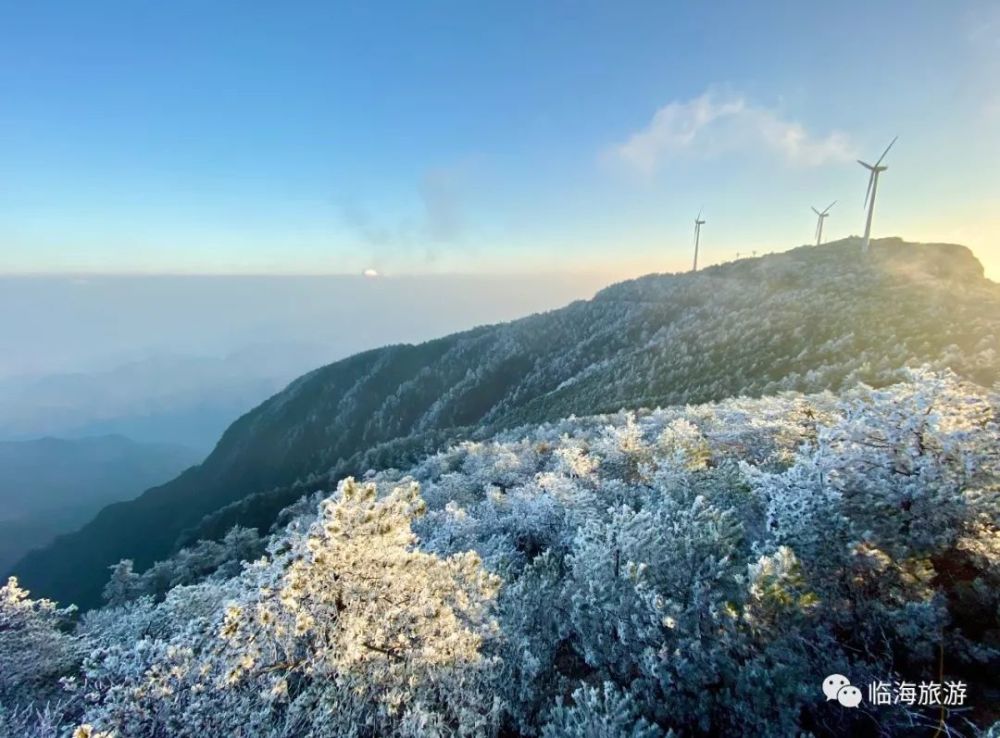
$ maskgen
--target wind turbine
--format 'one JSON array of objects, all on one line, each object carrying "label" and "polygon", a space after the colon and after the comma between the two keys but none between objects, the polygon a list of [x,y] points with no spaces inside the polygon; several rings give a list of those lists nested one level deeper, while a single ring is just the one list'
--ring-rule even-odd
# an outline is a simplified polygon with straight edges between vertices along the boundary
[{"label": "wind turbine", "polygon": [[701,219],[702,209],[700,209],[698,215],[695,220],[695,246],[693,266],[693,271],[697,271],[698,265],[698,258],[701,226],[707,222]]},{"label": "wind turbine", "polygon": [[865,200],[865,205],[867,208],[867,216],[862,251],[867,253],[870,242],[870,235],[874,206],[879,174],[887,170],[888,166],[879,166],[898,138],[898,136],[893,139],[874,165],[872,165],[860,160],[857,162],[870,171],[870,175]]},{"label": "wind turbine", "polygon": [[819,246],[822,242],[822,234],[824,221],[829,215],[830,209],[835,205],[837,201],[835,201],[822,211],[818,211],[815,207],[811,207],[812,211],[816,214],[818,219],[815,233],[816,235],[816,245]]}]

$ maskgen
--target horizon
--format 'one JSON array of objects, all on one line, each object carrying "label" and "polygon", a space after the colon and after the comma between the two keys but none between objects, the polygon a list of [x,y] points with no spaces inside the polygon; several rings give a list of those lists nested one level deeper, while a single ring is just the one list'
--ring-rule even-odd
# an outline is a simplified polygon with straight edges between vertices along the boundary
[{"label": "horizon", "polygon": [[0,383],[8,379],[78,372],[102,372],[148,358],[173,356],[223,358],[257,346],[261,361],[278,365],[283,376],[290,368],[300,373],[331,361],[386,344],[424,341],[477,326],[517,319],[527,314],[559,308],[576,299],[590,298],[608,282],[603,275],[406,275],[369,278],[359,275],[60,275],[0,276],[0,314],[23,316],[21,320],[0,321],[0,344],[18,347],[0,356]]},{"label": "horizon", "polygon": [[[620,268],[609,274],[607,269],[552,269],[533,271],[413,271],[397,273],[389,272],[368,273],[368,269],[358,272],[233,271],[227,272],[192,271],[105,271],[101,272],[49,271],[0,272],[0,280],[13,279],[48,279],[77,281],[83,284],[90,280],[108,279],[231,278],[264,279],[344,279],[369,282],[415,279],[479,279],[483,280],[504,279],[542,279],[554,277],[589,281],[602,280],[608,285],[649,275],[675,275],[689,273],[691,268],[679,267],[675,270],[655,270],[635,272]],[[991,281],[1000,281],[1000,261],[988,262],[973,248],[964,243],[919,239],[911,239],[896,235],[872,237],[872,241],[895,240],[915,244],[939,244],[966,248],[983,267],[985,277]],[[698,270],[746,259],[782,254],[801,248],[814,248],[818,244],[804,243],[784,249],[775,249],[750,253],[740,251],[732,253],[731,258],[719,258],[702,263]],[[861,235],[851,234],[837,239],[823,240],[822,247],[855,240],[862,241]]]}]

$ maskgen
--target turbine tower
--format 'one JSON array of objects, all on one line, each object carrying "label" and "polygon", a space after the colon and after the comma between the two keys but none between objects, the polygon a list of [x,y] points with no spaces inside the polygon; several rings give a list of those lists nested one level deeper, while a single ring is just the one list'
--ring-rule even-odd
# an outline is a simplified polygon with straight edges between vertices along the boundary
[{"label": "turbine tower", "polygon": [[698,265],[698,258],[700,238],[700,234],[701,226],[707,221],[701,219],[702,211],[700,209],[698,215],[695,220],[695,244],[693,267],[692,271],[697,271]]},{"label": "turbine tower", "polygon": [[822,238],[823,226],[825,218],[829,216],[830,209],[835,205],[837,201],[835,201],[822,211],[818,211],[815,207],[810,208],[816,214],[818,219],[815,233],[816,237],[816,245],[819,246],[822,242]]},{"label": "turbine tower", "polygon": [[865,205],[867,208],[867,215],[862,249],[866,254],[869,249],[871,227],[876,193],[879,174],[887,170],[888,166],[879,166],[898,138],[898,135],[892,141],[873,166],[861,160],[857,162],[870,171],[868,186],[865,199]]}]

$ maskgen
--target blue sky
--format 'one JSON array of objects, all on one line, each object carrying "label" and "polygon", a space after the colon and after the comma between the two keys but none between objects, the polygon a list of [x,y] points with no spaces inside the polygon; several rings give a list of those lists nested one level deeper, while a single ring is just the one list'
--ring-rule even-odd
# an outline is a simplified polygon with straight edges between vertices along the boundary
[{"label": "blue sky", "polygon": [[708,264],[751,251],[783,250],[810,241],[814,223],[809,207],[840,200],[826,226],[830,238],[861,232],[865,173],[853,159],[876,157],[894,135],[901,135],[880,185],[875,234],[967,243],[1000,278],[1000,11],[990,2],[550,2],[144,2],[0,2],[0,272],[349,273],[371,266],[388,273],[595,271],[613,276],[687,268],[693,215],[705,206],[704,259]]}]

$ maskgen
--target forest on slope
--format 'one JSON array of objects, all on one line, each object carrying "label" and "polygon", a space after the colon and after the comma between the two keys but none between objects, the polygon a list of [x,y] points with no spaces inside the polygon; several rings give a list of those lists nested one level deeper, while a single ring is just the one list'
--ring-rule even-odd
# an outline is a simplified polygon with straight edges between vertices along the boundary
[{"label": "forest on slope", "polygon": [[460,438],[483,439],[504,428],[569,416],[798,391],[841,390],[862,381],[879,388],[900,380],[908,367],[950,368],[962,377],[987,387],[997,380],[1000,346],[1000,286],[984,278],[981,265],[965,247],[882,239],[864,259],[857,238],[714,266],[693,274],[653,275],[607,288],[592,299],[509,323],[483,327],[421,344],[392,346],[360,354],[309,373],[234,423],[202,465],[130,502],[108,507],[83,529],[22,560],[13,570],[36,593],[89,608],[98,604],[109,566],[127,557],[139,572],[200,539],[220,539],[235,525],[255,528],[263,536],[286,506],[319,487],[330,490],[340,478],[376,468],[404,467]]},{"label": "forest on slope", "polygon": [[[261,738],[437,738],[465,736],[577,738],[984,736],[1000,732],[1000,395],[950,373],[917,370],[885,389],[857,386],[837,394],[784,392],[772,397],[569,419],[509,430],[487,440],[461,442],[405,471],[384,469],[299,500],[253,564],[218,570],[153,596],[146,578],[121,564],[106,587],[107,607],[79,615],[30,596],[14,579],[0,589],[0,734],[30,738],[178,738],[228,735]],[[937,702],[873,704],[867,694],[853,710],[825,698],[821,687],[827,674],[846,674],[853,685],[942,683]]]}]

